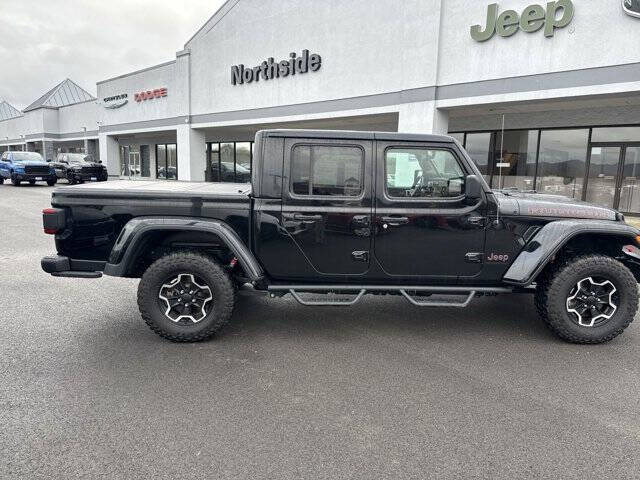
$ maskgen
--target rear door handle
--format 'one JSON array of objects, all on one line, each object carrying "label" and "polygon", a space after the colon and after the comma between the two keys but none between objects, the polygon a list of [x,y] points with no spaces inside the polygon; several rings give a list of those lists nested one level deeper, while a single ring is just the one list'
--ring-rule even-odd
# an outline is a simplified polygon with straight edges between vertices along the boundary
[{"label": "rear door handle", "polygon": [[317,215],[297,214],[293,214],[293,219],[297,221],[320,221],[323,219],[323,215]]},{"label": "rear door handle", "polygon": [[382,217],[381,219],[383,223],[393,226],[405,225],[409,223],[409,218],[407,217],[396,217],[391,216],[387,217]]},{"label": "rear door handle", "polygon": [[486,221],[485,217],[469,217],[467,222],[471,225],[476,226],[485,226],[485,221]]}]

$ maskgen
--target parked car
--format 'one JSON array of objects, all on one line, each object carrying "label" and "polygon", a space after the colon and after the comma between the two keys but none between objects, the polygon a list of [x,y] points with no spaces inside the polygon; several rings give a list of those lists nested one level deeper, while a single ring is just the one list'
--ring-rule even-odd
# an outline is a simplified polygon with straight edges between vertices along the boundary
[{"label": "parked car", "polygon": [[62,179],[67,179],[69,184],[82,183],[90,181],[108,181],[108,176],[107,169],[100,161],[96,161],[92,155],[87,155],[79,153],[59,153],[55,162],[51,163],[55,170],[57,178]]},{"label": "parked car", "polygon": [[[640,230],[626,223],[622,213],[559,196],[515,191],[492,191],[469,156],[455,139],[445,136],[370,132],[271,130],[256,134],[253,185],[149,182],[132,186],[127,182],[114,182],[113,188],[57,188],[52,194],[52,207],[43,211],[44,232],[55,235],[56,256],[42,258],[42,270],[58,277],[96,278],[105,275],[140,279],[137,299],[142,318],[158,334],[173,341],[192,342],[210,338],[231,319],[238,285],[249,283],[272,298],[289,295],[305,306],[351,306],[371,294],[399,295],[417,307],[467,308],[476,296],[521,293],[531,293],[542,321],[558,336],[568,342],[590,344],[606,342],[621,334],[633,320],[638,308],[638,281],[640,277]],[[432,299],[434,294],[458,295],[460,300]],[[352,294],[348,301],[336,299],[336,294]]]},{"label": "parked car", "polygon": [[220,162],[220,168],[217,162],[212,163],[212,178],[217,181],[230,183],[250,183],[251,179],[251,173],[249,169],[239,164],[235,164],[235,172],[234,170],[234,162]]},{"label": "parked car", "polygon": [[12,151],[6,151],[0,157],[0,184],[9,179],[14,186],[19,186],[21,182],[26,181],[33,185],[39,181],[44,181],[50,186],[56,185],[57,179],[54,169],[46,162],[45,162],[40,154],[36,152]]}]

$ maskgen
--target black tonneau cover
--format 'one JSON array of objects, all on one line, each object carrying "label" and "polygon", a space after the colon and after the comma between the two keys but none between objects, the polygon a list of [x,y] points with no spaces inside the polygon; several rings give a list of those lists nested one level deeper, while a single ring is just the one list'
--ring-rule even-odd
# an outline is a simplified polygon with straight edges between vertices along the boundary
[{"label": "black tonneau cover", "polygon": [[164,199],[188,199],[199,198],[209,200],[217,200],[236,203],[248,203],[251,190],[251,184],[190,182],[168,181],[149,181],[109,180],[111,181],[71,186],[61,186],[55,189],[52,194],[52,204],[64,203],[65,199],[136,199],[141,200]]}]

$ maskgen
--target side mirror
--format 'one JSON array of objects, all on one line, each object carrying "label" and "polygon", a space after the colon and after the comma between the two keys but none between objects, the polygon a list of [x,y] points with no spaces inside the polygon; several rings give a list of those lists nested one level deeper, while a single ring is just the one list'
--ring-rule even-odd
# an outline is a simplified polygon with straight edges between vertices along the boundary
[{"label": "side mirror", "polygon": [[482,184],[476,175],[470,175],[466,177],[466,197],[471,200],[478,200],[482,199],[483,189]]}]

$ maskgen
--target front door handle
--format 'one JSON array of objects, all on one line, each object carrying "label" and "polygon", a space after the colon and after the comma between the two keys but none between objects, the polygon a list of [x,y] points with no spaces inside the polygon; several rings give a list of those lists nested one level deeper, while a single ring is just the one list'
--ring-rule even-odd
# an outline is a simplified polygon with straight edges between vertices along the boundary
[{"label": "front door handle", "polygon": [[297,221],[320,221],[323,219],[323,215],[317,215],[297,214],[293,214],[293,219]]},{"label": "front door handle", "polygon": [[382,217],[381,219],[384,224],[387,224],[392,226],[396,226],[405,225],[409,223],[409,218],[407,217],[397,217],[390,216],[386,217]]}]

